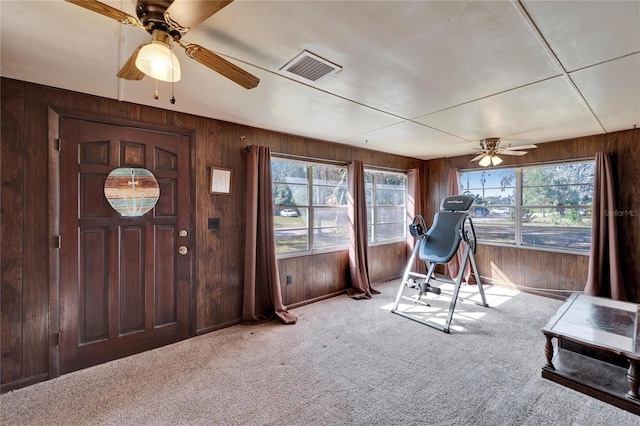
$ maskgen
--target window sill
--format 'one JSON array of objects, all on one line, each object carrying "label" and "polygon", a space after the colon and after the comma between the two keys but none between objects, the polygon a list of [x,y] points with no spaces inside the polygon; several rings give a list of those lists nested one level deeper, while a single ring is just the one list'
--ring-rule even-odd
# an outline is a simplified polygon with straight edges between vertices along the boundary
[{"label": "window sill", "polygon": [[589,256],[591,254],[588,252],[576,250],[557,249],[549,247],[542,247],[530,246],[524,245],[518,246],[514,244],[494,243],[490,242],[478,242],[478,246],[488,245],[486,246],[503,247],[519,249],[538,251],[557,253],[575,255],[585,256]]}]

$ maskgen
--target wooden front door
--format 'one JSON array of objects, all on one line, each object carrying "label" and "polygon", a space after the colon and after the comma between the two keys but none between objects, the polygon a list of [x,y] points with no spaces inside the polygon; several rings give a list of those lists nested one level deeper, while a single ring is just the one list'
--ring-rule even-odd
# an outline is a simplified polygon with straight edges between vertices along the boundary
[{"label": "wooden front door", "polygon": [[[189,171],[189,140],[186,136],[66,118],[61,118],[60,125],[60,350],[60,370],[62,374],[164,345],[189,337],[189,301],[191,274],[191,247]],[[118,167],[145,168],[152,172],[159,184],[160,195],[156,207],[141,217],[123,217],[110,206],[104,195],[104,184],[109,172]]]}]

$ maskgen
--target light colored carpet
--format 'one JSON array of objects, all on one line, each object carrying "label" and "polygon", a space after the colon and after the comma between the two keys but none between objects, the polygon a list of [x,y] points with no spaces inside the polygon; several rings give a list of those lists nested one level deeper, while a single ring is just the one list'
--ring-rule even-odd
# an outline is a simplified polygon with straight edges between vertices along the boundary
[{"label": "light colored carpet", "polygon": [[[299,323],[287,326],[274,322],[256,326],[235,326],[165,347],[70,374],[0,396],[2,425],[156,425],[160,424],[255,425],[639,425],[639,417],[540,377],[544,358],[544,337],[540,331],[562,302],[487,285],[490,308],[459,302],[450,335],[390,313],[398,282],[391,282],[375,287],[383,293],[370,300],[354,300],[341,296],[293,310]],[[444,316],[448,302],[430,314]]]}]

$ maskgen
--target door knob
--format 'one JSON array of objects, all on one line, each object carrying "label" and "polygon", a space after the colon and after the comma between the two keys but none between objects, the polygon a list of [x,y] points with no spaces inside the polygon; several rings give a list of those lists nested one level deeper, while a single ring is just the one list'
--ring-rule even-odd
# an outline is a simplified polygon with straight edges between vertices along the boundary
[{"label": "door knob", "polygon": [[187,254],[189,250],[188,249],[186,246],[180,246],[178,250],[179,254],[183,255],[183,256]]},{"label": "door knob", "polygon": [[189,234],[188,233],[185,229],[183,229],[179,231],[178,235],[181,237],[185,237]]}]

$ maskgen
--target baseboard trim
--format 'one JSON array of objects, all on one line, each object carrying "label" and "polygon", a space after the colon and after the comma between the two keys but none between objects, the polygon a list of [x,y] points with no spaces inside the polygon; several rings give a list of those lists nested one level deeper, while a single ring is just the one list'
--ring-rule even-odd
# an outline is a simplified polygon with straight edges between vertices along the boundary
[{"label": "baseboard trim", "polygon": [[234,320],[223,323],[208,327],[200,329],[196,331],[196,336],[206,334],[211,332],[216,331],[229,327],[240,324],[242,321],[241,319],[238,319]]},{"label": "baseboard trim", "polygon": [[306,305],[338,296],[346,293],[346,289],[330,293],[310,299],[288,305],[286,309],[294,309]]},{"label": "baseboard trim", "polygon": [[5,393],[25,387],[41,382],[45,381],[49,379],[49,374],[40,374],[38,375],[30,376],[30,377],[10,382],[0,385],[0,393]]}]

